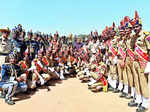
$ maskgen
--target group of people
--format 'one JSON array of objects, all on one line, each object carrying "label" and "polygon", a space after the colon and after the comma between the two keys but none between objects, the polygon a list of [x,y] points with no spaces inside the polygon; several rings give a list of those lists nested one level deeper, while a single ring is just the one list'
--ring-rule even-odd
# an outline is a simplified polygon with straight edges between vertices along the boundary
[{"label": "group of people", "polygon": [[137,11],[135,11],[135,15],[132,19],[128,16],[126,16],[120,21],[120,25],[116,28],[114,21],[111,27],[107,27],[103,30],[101,35],[99,36],[97,31],[93,32],[89,35],[90,40],[80,48],[78,52],[79,53],[78,60],[79,65],[76,70],[77,76],[82,82],[88,82],[88,89],[94,92],[102,91],[106,92],[111,91],[114,93],[120,93],[120,98],[124,98],[129,99],[128,106],[131,107],[137,107],[136,112],[144,112],[148,110],[149,104],[149,85],[150,77],[149,79],[150,67],[150,33],[142,29],[142,23]]},{"label": "group of people", "polygon": [[131,99],[127,106],[133,107],[137,107],[136,112],[143,112],[147,110],[149,105],[149,91],[148,84],[150,69],[149,57],[150,53],[150,33],[143,30],[141,20],[136,10],[135,13],[135,17],[131,20],[127,15],[122,19],[118,28],[115,26],[115,22],[111,27],[106,27],[99,36],[97,31],[91,32],[88,38],[73,38],[72,34],[67,37],[60,37],[57,30],[54,36],[42,34],[41,32],[37,32],[33,33],[32,30],[27,33],[27,37],[25,31],[20,24],[11,31],[8,29],[0,29],[2,35],[0,38],[0,53],[1,77],[0,86],[1,92],[0,97],[5,98],[5,102],[11,105],[16,103],[11,99],[16,93],[31,91],[35,91],[38,86],[48,85],[48,82],[52,80],[65,80],[67,75],[70,77],[76,77],[83,82],[88,82],[88,89],[94,92],[104,91],[105,92],[112,91],[115,93],[120,93],[121,98]]},{"label": "group of people", "polygon": [[0,96],[1,98],[5,98],[5,102],[11,105],[15,104],[16,103],[12,100],[12,96],[15,94],[22,92],[35,91],[38,86],[48,85],[48,81],[53,80],[64,80],[66,79],[64,75],[74,76],[75,74],[74,66],[73,66],[75,63],[75,59],[73,51],[72,41],[69,41],[72,39],[71,34],[69,38],[63,37],[59,37],[59,35],[57,31],[53,38],[51,35],[40,34],[42,33],[38,32],[37,32],[33,34],[32,31],[27,32],[27,36],[26,38],[26,33],[23,29],[21,24],[20,26],[20,24],[11,31],[7,28],[8,29],[0,29],[0,31],[2,35],[0,39],[0,57],[1,67],[0,86],[1,92]]}]

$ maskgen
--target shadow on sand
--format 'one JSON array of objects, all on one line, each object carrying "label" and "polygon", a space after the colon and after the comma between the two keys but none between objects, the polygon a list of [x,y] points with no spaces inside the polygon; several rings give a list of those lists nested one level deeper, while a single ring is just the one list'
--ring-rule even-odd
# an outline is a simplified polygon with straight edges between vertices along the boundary
[{"label": "shadow on sand", "polygon": [[41,89],[47,89],[48,92],[51,91],[50,86],[56,86],[58,84],[62,84],[62,80],[57,80],[53,79],[49,81],[44,85],[42,86],[38,86],[36,89],[32,90],[28,89],[27,92],[23,93],[16,94],[14,97],[14,101],[16,102],[29,99],[30,98],[35,94],[37,94],[35,93]]}]

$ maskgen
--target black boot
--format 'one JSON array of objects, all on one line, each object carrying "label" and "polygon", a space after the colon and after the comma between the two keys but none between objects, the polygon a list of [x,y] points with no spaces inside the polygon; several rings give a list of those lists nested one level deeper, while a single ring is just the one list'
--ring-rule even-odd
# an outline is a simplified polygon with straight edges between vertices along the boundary
[{"label": "black boot", "polygon": [[123,98],[127,96],[129,94],[122,92],[120,96],[120,98]]},{"label": "black boot", "polygon": [[134,101],[136,100],[131,100],[128,104],[129,107],[137,107],[138,105],[139,104]]},{"label": "black boot", "polygon": [[130,95],[128,95],[124,98],[128,99],[132,99],[134,98]]},{"label": "black boot", "polygon": [[148,110],[144,107],[140,106],[140,108],[139,106],[137,110],[136,108],[136,112],[144,112]]},{"label": "black boot", "polygon": [[113,93],[119,93],[121,91],[117,89],[115,89],[114,88]]},{"label": "black boot", "polygon": [[108,84],[108,91],[113,91],[114,89],[110,86],[112,85]]},{"label": "black boot", "polygon": [[115,88],[109,87],[108,86],[108,91],[113,91],[114,89]]}]

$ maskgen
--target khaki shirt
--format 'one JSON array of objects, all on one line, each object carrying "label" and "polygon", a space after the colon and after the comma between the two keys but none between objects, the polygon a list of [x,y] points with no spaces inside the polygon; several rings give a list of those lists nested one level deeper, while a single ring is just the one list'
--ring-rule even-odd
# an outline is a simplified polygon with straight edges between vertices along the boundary
[{"label": "khaki shirt", "polygon": [[126,43],[127,47],[127,48],[132,49],[131,44],[131,38],[127,39]]},{"label": "khaki shirt", "polygon": [[148,35],[144,35],[146,34],[143,32],[146,32],[142,30],[139,34],[139,35],[136,40],[135,44],[140,47],[143,51],[143,52],[147,53],[148,50],[150,50],[150,43],[147,39]]},{"label": "khaki shirt", "polygon": [[[132,60],[130,56],[132,56],[130,52],[130,50],[133,54],[134,53],[134,49],[135,41],[136,37],[135,39],[133,35],[130,35],[129,39],[127,36],[127,40],[126,43],[127,49],[129,49],[129,51],[127,50],[126,54],[127,53],[126,61],[128,64],[132,64],[131,63],[135,57],[132,58]],[[130,54],[129,55],[129,53],[130,53]]]},{"label": "khaki shirt", "polygon": [[99,65],[98,69],[99,67],[99,72],[103,74],[103,76],[106,72],[106,67],[107,67],[105,63],[104,62],[100,62]]},{"label": "khaki shirt", "polygon": [[[148,53],[148,50],[150,50],[150,43],[148,39],[149,36],[144,33],[146,32],[142,30],[139,34],[136,40],[135,45],[136,45],[143,51],[141,52]],[[143,72],[144,74],[144,70],[146,66],[147,61],[144,59],[140,57],[144,57],[147,58],[147,56],[139,56],[139,53],[135,52],[137,54],[135,56],[137,57],[139,62],[140,62],[141,69],[140,69],[142,74]]]},{"label": "khaki shirt", "polygon": [[[118,52],[117,45],[117,38],[115,38],[110,41],[110,42],[113,49],[115,49],[116,52]],[[111,50],[110,47],[108,52],[111,53],[113,52]],[[109,57],[112,62],[112,56]]]},{"label": "khaki shirt", "polygon": [[[127,42],[122,39],[123,40],[119,41],[118,47],[119,49],[119,44],[120,46],[125,53],[126,53],[126,47],[127,49],[126,43]],[[118,53],[120,56],[121,54],[121,52],[120,52],[118,48]],[[125,38],[124,36],[123,38]]]},{"label": "khaki shirt", "polygon": [[1,36],[0,39],[0,54],[9,54],[11,52],[12,46],[11,48],[11,43],[9,39],[6,39]]},{"label": "khaki shirt", "polygon": [[95,72],[90,72],[91,75],[95,80],[99,78],[99,75]]}]

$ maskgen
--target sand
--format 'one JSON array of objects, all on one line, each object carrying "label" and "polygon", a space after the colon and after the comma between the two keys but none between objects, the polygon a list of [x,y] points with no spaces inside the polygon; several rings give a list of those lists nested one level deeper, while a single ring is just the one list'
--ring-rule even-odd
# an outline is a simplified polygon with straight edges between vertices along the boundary
[{"label": "sand", "polygon": [[30,94],[22,94],[13,98],[16,102],[16,104],[12,106],[8,105],[4,102],[4,99],[0,99],[0,111],[3,112],[135,112],[136,108],[134,107],[132,108],[127,105],[130,100],[124,99],[119,98],[119,93],[114,93],[110,92],[106,93],[102,92],[94,93],[89,90],[86,83],[80,83],[79,79],[73,78],[71,78],[61,82],[52,82],[51,86],[49,86],[51,91],[47,91],[47,89],[43,87],[39,88],[37,92],[33,92]]}]

